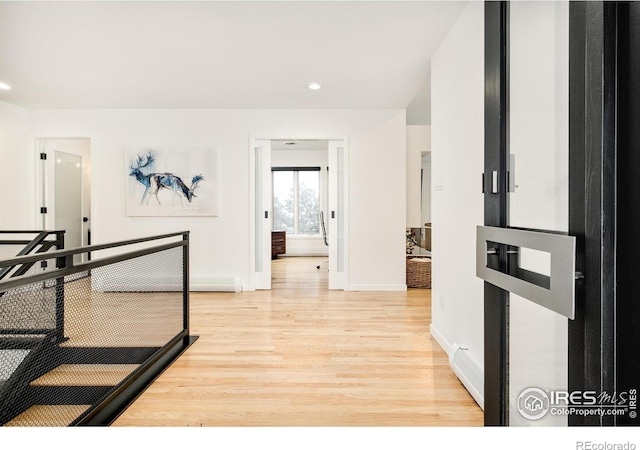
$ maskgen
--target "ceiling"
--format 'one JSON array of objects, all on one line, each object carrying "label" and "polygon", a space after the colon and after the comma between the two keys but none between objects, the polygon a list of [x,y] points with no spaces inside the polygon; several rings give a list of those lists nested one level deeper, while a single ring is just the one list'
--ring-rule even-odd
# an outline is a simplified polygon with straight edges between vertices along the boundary
[{"label": "ceiling", "polygon": [[[406,108],[430,83],[430,58],[467,2],[393,1],[140,1],[41,1],[0,1],[0,81],[12,85],[12,90],[0,91],[0,100],[27,108]],[[323,88],[314,92],[307,87],[312,80],[321,83]]]}]

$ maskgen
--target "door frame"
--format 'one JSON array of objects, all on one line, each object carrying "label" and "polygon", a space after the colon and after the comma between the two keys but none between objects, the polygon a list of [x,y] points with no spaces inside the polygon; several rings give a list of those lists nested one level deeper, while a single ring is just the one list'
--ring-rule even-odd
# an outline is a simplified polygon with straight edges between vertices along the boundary
[{"label": "door frame", "polygon": [[[249,207],[249,283],[247,291],[256,291],[255,258],[255,226],[256,222],[255,209],[255,185],[256,181],[255,172],[255,162],[254,149],[256,141],[265,140],[312,140],[335,141],[342,141],[344,149],[345,166],[344,191],[344,271],[342,277],[342,290],[348,290],[349,270],[349,142],[347,137],[324,136],[310,135],[304,136],[294,133],[288,134],[286,133],[281,135],[264,137],[256,135],[249,135]],[[328,193],[331,186],[327,185]],[[329,177],[327,177],[327,183],[329,183]],[[324,218],[328,222],[329,218]],[[271,176],[270,171],[268,176]]]},{"label": "door frame", "polygon": [[[629,43],[622,39],[629,30],[627,6],[608,2],[570,2],[569,19],[569,80],[569,235],[576,237],[576,254],[575,319],[568,322],[568,392],[589,391],[613,393],[632,386],[619,382],[621,375],[633,370],[626,360],[638,358],[627,349],[628,358],[619,353],[616,339],[622,330],[634,338],[637,350],[639,331],[633,328],[633,320],[638,320],[638,307],[630,309],[636,317],[617,315],[617,285],[624,281],[617,267],[621,262],[617,254],[623,246],[629,255],[638,253],[638,240],[631,241],[635,248],[627,249],[628,244],[618,245],[622,215],[632,209],[618,206],[622,200],[640,197],[639,183],[623,187],[617,174],[621,166],[618,161],[631,153],[631,138],[625,143],[621,139],[618,117],[623,117],[629,106],[625,102],[627,85],[633,78],[629,73]],[[485,2],[485,145],[484,184],[485,226],[508,227],[509,86],[509,1]],[[509,293],[485,281],[484,286],[485,426],[504,426],[509,424],[509,360],[508,321]],[[569,416],[569,425],[607,426],[625,421],[613,416]],[[490,184],[494,170],[498,173],[498,193],[493,193]],[[506,265],[506,255],[500,255],[502,263]]]},{"label": "door frame", "polygon": [[[90,136],[63,136],[49,135],[34,137],[31,146],[33,149],[33,173],[35,174],[34,187],[35,191],[32,197],[33,203],[31,208],[33,212],[33,222],[36,229],[52,229],[56,227],[48,225],[54,223],[55,206],[49,205],[49,200],[53,194],[47,195],[46,188],[50,184],[46,179],[52,175],[46,168],[46,163],[40,158],[40,154],[44,152],[44,147],[47,141],[64,140],[88,140],[89,167],[93,175],[93,138]],[[96,231],[93,225],[95,221],[94,206],[93,198],[90,198],[90,211],[83,211],[83,215],[88,215],[90,219],[89,227],[92,231],[92,235],[96,235]],[[90,180],[90,193],[94,192],[94,179],[92,174]],[[84,226],[82,226],[82,245],[89,245],[85,241]],[[46,218],[41,211],[43,206],[47,207]],[[83,187],[82,198],[83,206],[86,193]],[[83,175],[83,185],[84,183],[84,173]]]}]

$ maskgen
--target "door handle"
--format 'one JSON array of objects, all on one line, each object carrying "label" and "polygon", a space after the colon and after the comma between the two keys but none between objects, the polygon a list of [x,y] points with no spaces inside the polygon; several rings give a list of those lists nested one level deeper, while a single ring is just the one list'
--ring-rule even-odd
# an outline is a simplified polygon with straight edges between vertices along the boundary
[{"label": "door handle", "polygon": [[335,219],[335,211],[331,211],[331,218],[334,219]]},{"label": "door handle", "polygon": [[[484,226],[478,226],[476,246],[476,276],[502,289],[516,294],[532,302],[572,319],[575,314],[575,287],[576,273],[575,269],[576,237],[543,232]],[[550,277],[519,266],[520,247],[550,254]],[[490,263],[489,258],[495,259],[499,253],[499,249],[506,246],[506,255],[515,255],[504,268]]]},{"label": "door handle", "polygon": [[269,218],[269,213],[268,211],[264,211],[264,218],[267,219]]}]

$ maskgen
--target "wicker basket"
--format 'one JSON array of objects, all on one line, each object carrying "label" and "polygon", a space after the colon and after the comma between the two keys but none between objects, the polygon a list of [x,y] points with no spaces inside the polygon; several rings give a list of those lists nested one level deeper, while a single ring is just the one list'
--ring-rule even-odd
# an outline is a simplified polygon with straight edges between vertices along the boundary
[{"label": "wicker basket", "polygon": [[417,255],[407,255],[406,260],[406,279],[407,287],[416,288],[424,288],[431,289],[431,258],[429,257]]}]

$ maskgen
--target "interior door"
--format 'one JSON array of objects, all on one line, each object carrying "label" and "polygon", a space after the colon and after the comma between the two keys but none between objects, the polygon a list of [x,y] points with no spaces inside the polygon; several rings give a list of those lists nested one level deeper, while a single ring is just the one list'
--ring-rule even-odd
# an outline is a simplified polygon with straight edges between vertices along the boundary
[{"label": "interior door", "polygon": [[[61,151],[54,151],[55,167],[55,228],[65,230],[65,248],[74,248],[82,246],[82,157]],[[74,258],[80,260],[83,255],[74,255]]]},{"label": "interior door", "polygon": [[478,227],[477,273],[485,282],[485,424],[520,426],[567,426],[569,414],[555,414],[553,392],[568,392],[569,355],[568,322],[575,319],[575,237],[569,235],[569,2],[519,2],[489,2],[486,9],[487,51],[486,63],[487,85],[494,88],[486,91],[486,126],[484,190],[485,194],[485,227]]},{"label": "interior door", "polygon": [[346,198],[346,168],[347,160],[344,140],[331,140],[328,147],[329,171],[329,206],[328,217],[326,217],[329,248],[329,289],[344,289],[345,281],[346,251],[346,235],[347,219],[345,202]]},{"label": "interior door", "polygon": [[254,226],[255,252],[254,259],[255,289],[271,289],[271,263],[272,201],[271,158],[271,144],[269,140],[255,140],[252,149],[253,153],[255,189],[254,196],[254,212],[255,222]]},{"label": "interior door", "polygon": [[636,103],[627,100],[637,94],[636,40],[631,37],[640,22],[640,9],[626,2],[485,2],[485,167],[484,178],[485,224],[477,228],[477,275],[484,279],[485,425],[548,426],[637,424],[637,387],[629,382],[631,372],[637,381],[636,357],[640,342],[637,332],[637,302],[624,295],[637,277],[626,270],[628,253],[638,252],[636,242],[627,233],[624,219],[637,210],[638,186],[628,181],[629,162],[637,153],[637,141],[628,117],[638,117]]},{"label": "interior door", "polygon": [[[42,160],[44,165],[43,196],[43,204],[47,209],[43,217],[43,227],[47,229],[64,230],[65,248],[69,249],[88,244],[89,237],[90,201],[90,170],[89,139],[61,139],[44,139],[41,147],[46,159]],[[76,263],[85,259],[86,255],[75,255]]]}]

